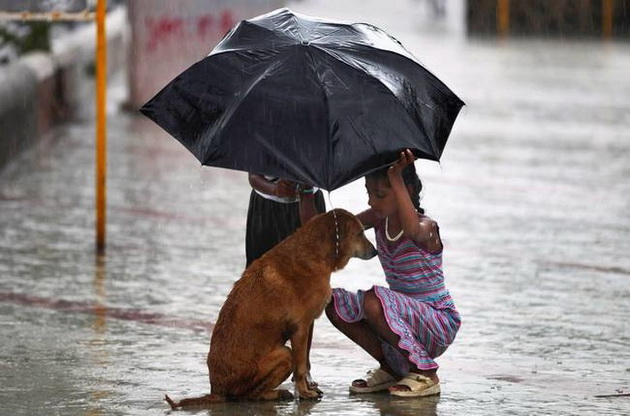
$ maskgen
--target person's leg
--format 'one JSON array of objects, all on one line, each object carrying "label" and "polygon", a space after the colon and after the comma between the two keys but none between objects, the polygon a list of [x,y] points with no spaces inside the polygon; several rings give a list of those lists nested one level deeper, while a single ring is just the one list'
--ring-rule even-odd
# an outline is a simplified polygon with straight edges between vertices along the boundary
[{"label": "person's leg", "polygon": [[299,227],[299,209],[297,203],[291,203],[285,204],[266,199],[256,193],[253,189],[251,193],[247,219],[246,234],[246,266],[250,266],[249,265],[291,234]]},{"label": "person's leg", "polygon": [[246,231],[246,267],[248,267],[252,262],[260,257],[271,247],[276,243],[269,240],[269,234],[266,227],[270,221],[269,217],[269,213],[272,208],[271,201],[266,200],[252,189],[250,196],[247,218]]},{"label": "person's leg", "polygon": [[325,201],[322,190],[318,190],[315,195],[315,203],[316,209],[318,213],[322,213],[326,212],[326,206]]},{"label": "person's leg", "polygon": [[[400,337],[392,331],[387,322],[381,302],[372,289],[365,294],[363,302],[363,308],[365,316],[365,322],[376,336],[398,350],[406,356],[410,355],[407,351],[399,347]],[[437,384],[439,380],[437,374],[437,370],[433,369],[427,370],[420,369],[414,364],[410,362],[411,366],[411,372],[417,373],[429,378]],[[405,386],[395,386],[390,389],[409,389]]]},{"label": "person's leg", "polygon": [[397,373],[390,367],[385,358],[382,347],[382,342],[367,322],[363,320],[353,323],[346,322],[336,313],[334,305],[334,301],[331,301],[326,308],[326,314],[331,323],[341,332],[362,348],[379,363],[381,369],[393,376]]}]

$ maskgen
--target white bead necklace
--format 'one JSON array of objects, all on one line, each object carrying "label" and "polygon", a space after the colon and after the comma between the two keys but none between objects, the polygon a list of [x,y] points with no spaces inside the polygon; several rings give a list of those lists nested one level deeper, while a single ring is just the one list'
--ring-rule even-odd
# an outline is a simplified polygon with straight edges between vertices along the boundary
[{"label": "white bead necklace", "polygon": [[386,217],[385,224],[385,232],[387,240],[391,241],[389,242],[394,242],[398,240],[403,234],[403,229],[394,237],[390,237],[388,230],[388,217]]}]

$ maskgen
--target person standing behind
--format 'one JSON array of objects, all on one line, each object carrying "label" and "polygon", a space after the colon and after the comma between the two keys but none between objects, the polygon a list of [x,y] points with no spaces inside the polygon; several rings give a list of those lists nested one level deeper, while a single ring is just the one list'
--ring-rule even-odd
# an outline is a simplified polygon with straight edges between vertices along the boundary
[{"label": "person standing behind", "polygon": [[299,185],[294,182],[278,178],[273,178],[250,173],[249,182],[252,188],[249,204],[246,231],[246,267],[291,234],[301,225],[315,215],[326,211],[325,202],[322,191],[309,186]]}]

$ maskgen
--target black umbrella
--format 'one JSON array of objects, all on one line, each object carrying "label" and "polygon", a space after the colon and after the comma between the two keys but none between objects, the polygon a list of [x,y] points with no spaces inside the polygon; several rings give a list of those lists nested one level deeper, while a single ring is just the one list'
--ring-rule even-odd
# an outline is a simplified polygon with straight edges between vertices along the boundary
[{"label": "black umbrella", "polygon": [[141,111],[178,140],[205,165],[234,169],[284,178],[330,190],[335,189],[396,160],[401,149],[410,148],[417,157],[439,161],[453,124],[464,103],[395,39],[372,25],[360,23],[352,24],[328,21],[299,14],[285,8],[236,24],[209,55],[184,71],[142,107]]}]

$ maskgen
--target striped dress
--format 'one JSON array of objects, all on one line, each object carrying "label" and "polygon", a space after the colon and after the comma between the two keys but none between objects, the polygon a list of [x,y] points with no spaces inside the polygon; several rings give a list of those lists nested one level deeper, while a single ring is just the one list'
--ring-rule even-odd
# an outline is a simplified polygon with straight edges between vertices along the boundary
[{"label": "striped dress", "polygon": [[[397,347],[408,352],[408,358],[396,349],[383,341],[383,349],[389,365],[401,376],[409,372],[410,361],[422,370],[438,369],[438,364],[433,360],[442,354],[453,341],[460,326],[460,316],[447,289],[445,288],[442,267],[442,253],[431,253],[421,248],[412,240],[403,236],[393,243],[385,238],[385,221],[380,221],[375,227],[377,250],[389,287],[373,286],[372,289],[380,301],[384,311],[386,320],[391,330],[401,337]],[[334,288],[333,295],[335,309],[340,318],[349,323],[357,322],[363,319],[363,306],[364,290],[353,293],[340,288]]]}]

